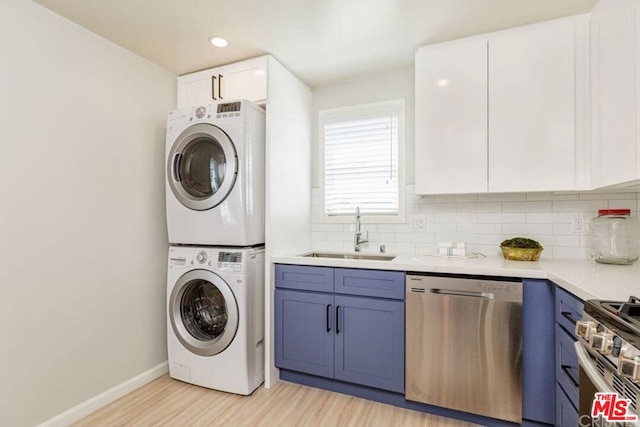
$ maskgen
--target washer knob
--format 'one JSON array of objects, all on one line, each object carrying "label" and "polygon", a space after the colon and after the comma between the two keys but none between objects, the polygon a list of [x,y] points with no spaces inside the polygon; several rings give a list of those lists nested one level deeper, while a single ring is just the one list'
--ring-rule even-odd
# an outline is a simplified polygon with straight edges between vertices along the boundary
[{"label": "washer knob", "polygon": [[205,116],[206,112],[206,107],[202,106],[200,106],[195,110],[195,114],[198,119],[202,119]]},{"label": "washer knob", "polygon": [[207,259],[207,255],[205,251],[200,251],[196,256],[196,260],[201,264],[205,263]]}]

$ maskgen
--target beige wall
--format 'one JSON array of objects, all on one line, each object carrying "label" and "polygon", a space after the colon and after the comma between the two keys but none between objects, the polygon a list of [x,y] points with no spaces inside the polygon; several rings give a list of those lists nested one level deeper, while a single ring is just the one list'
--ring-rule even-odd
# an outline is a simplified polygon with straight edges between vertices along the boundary
[{"label": "beige wall", "polygon": [[164,139],[166,111],[175,105],[175,76],[26,0],[1,0],[0,15],[0,289],[0,426],[34,426],[167,360],[164,311],[167,243],[164,204]]}]

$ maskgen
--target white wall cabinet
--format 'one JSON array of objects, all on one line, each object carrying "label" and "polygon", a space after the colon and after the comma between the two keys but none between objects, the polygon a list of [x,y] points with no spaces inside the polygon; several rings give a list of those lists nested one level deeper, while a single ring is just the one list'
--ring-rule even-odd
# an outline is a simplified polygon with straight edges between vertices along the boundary
[{"label": "white wall cabinet", "polygon": [[489,192],[513,192],[571,190],[575,189],[575,161],[574,23],[569,20],[507,32],[491,37],[489,41],[489,116],[488,160],[489,164]]},{"label": "white wall cabinet", "polygon": [[487,39],[481,39],[461,43],[427,46],[417,52],[415,60],[416,119],[415,124],[416,139],[415,156],[416,193],[422,194],[487,192]]},{"label": "white wall cabinet", "polygon": [[584,170],[575,164],[584,161],[581,150],[586,141],[584,114],[589,109],[578,105],[577,99],[583,100],[588,89],[587,35],[588,19],[582,15],[421,48],[416,55],[416,192],[420,194],[575,190],[584,183],[578,176]]},{"label": "white wall cabinet", "polygon": [[178,107],[199,105],[214,102],[247,99],[259,104],[266,102],[268,95],[267,75],[268,67],[267,55],[256,58],[185,75],[178,77]]},{"label": "white wall cabinet", "polygon": [[592,10],[591,24],[593,120],[592,137],[592,182],[594,188],[626,183],[640,179],[640,141],[638,127],[640,123],[640,105],[638,101],[640,70],[640,32],[638,27],[640,23],[640,6],[637,1],[621,0],[600,0]]}]

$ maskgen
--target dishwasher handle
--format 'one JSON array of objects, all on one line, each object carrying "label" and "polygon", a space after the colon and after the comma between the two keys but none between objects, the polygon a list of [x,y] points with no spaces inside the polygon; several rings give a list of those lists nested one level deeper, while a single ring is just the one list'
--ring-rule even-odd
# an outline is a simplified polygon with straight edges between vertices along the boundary
[{"label": "dishwasher handle", "polygon": [[495,294],[493,293],[459,290],[431,288],[433,289],[429,289],[429,293],[441,295],[452,296],[470,297],[486,299],[495,299]]}]

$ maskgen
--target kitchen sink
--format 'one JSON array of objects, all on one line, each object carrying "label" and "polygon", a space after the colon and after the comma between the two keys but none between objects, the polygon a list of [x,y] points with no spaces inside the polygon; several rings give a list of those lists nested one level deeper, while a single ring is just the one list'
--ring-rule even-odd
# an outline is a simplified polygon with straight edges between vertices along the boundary
[{"label": "kitchen sink", "polygon": [[388,261],[393,260],[397,255],[373,254],[366,254],[344,253],[317,252],[313,252],[308,254],[304,255],[305,257],[324,258],[342,259],[365,260]]}]

